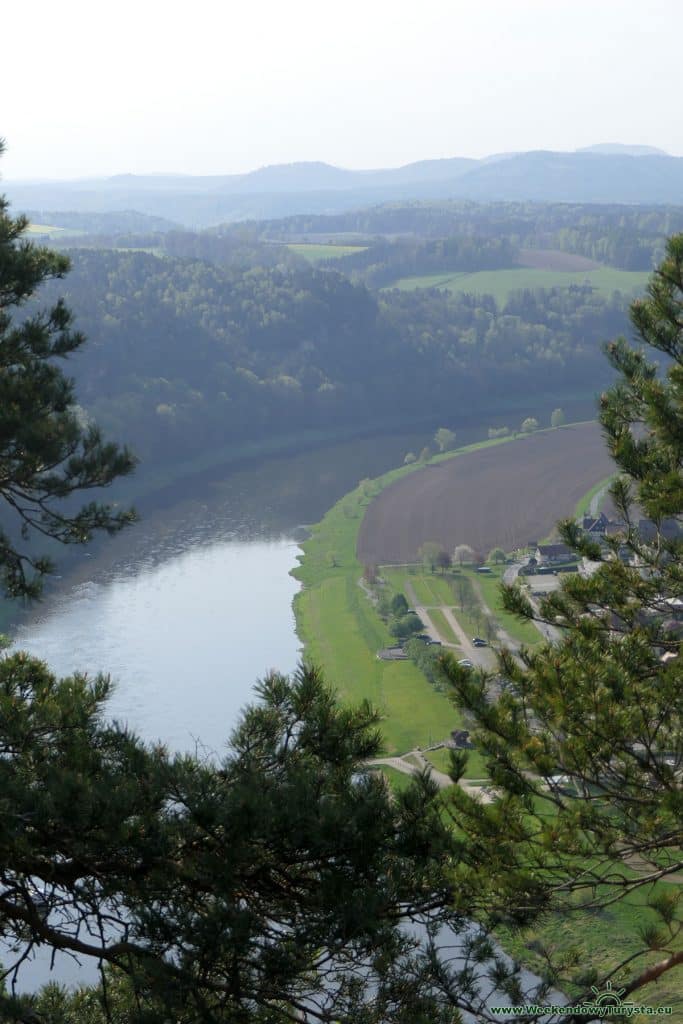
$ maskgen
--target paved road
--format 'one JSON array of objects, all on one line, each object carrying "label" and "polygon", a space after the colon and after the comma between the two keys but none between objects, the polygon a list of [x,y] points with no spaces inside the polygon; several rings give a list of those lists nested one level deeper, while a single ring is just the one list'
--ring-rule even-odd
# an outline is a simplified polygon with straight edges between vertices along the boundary
[{"label": "paved road", "polygon": [[[532,620],[533,624],[546,642],[555,642],[560,639],[561,633],[558,629],[548,624],[536,620]],[[527,564],[529,558],[525,558],[524,560],[514,563],[506,568],[503,575],[503,582],[507,585],[512,585],[518,577],[520,569]],[[540,611],[537,602],[529,596],[529,600],[536,615],[540,615]]]},{"label": "paved road", "polygon": [[507,585],[512,585],[516,580],[521,568],[527,564],[529,558],[526,558],[510,565],[504,570],[503,577],[503,582]]},{"label": "paved road", "polygon": [[406,581],[404,588],[407,597],[415,611],[425,625],[425,630],[431,638],[440,642],[444,648],[456,649],[456,645],[449,641],[440,634],[431,619],[429,613],[431,607],[437,608],[442,614],[458,639],[457,645],[460,649],[463,657],[471,661],[475,665],[490,670],[495,670],[497,664],[495,656],[489,648],[481,648],[475,647],[448,606],[424,606],[419,603],[413,587],[410,582]]}]

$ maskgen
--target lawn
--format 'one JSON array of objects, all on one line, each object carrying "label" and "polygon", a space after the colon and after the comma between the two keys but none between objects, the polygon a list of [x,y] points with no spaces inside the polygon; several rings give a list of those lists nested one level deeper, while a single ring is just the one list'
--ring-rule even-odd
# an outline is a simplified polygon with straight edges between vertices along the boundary
[{"label": "lawn", "polygon": [[[471,780],[488,780],[488,772],[483,756],[477,751],[473,749],[468,751],[468,763],[465,778]],[[450,768],[450,754],[448,748],[441,748],[436,750],[425,752],[424,756],[436,769],[447,774]]]},{"label": "lawn", "polygon": [[[576,966],[566,971],[570,983],[563,981],[558,986],[571,997],[583,989],[581,976],[592,968],[602,974],[642,947],[637,932],[647,923],[655,923],[657,917],[647,906],[653,891],[645,886],[603,910],[578,911],[574,914],[548,915],[542,923],[533,928],[521,931],[500,928],[497,933],[506,951],[521,961],[531,970],[542,972],[544,966],[543,947],[553,951],[554,958],[566,957],[575,961]],[[655,1006],[674,1006],[673,1014],[665,1019],[680,1021],[683,1017],[683,980],[680,969],[666,972],[656,984],[647,986],[630,997],[636,1003]],[[636,962],[641,969],[664,958],[660,950]],[[676,887],[659,883],[654,890],[670,892]],[[613,979],[614,988],[619,988],[620,978],[617,974]]]},{"label": "lawn", "polygon": [[400,792],[408,788],[413,781],[411,776],[396,769],[389,766],[380,766],[377,770],[386,778],[394,792]]},{"label": "lawn", "polygon": [[443,640],[460,646],[460,641],[445,617],[441,610],[434,608],[429,611],[430,618]]},{"label": "lawn", "polygon": [[[359,585],[363,570],[355,554],[358,529],[364,513],[373,496],[390,482],[415,470],[409,466],[395,470],[350,492],[332,507],[302,546],[304,551],[301,564],[293,573],[303,586],[294,603],[297,626],[308,659],[321,665],[344,701],[356,702],[368,698],[383,715],[382,727],[387,753],[402,753],[446,738],[452,730],[463,726],[463,719],[446,694],[435,689],[411,661],[386,662],[377,659],[377,651],[391,641],[388,632],[377,611]],[[455,604],[447,578],[424,571],[411,575],[407,569],[393,568],[383,573],[393,589],[402,589],[406,580],[416,584],[432,605]]]},{"label": "lawn", "polygon": [[602,295],[609,296],[615,291],[621,291],[629,295],[643,291],[650,277],[649,272],[628,272],[609,267],[601,267],[597,269],[575,272],[542,270],[531,268],[519,268],[465,273],[461,272],[399,278],[391,287],[403,290],[413,290],[417,288],[443,288],[455,292],[493,295],[499,304],[504,304],[512,291],[527,289],[566,287],[588,283]]},{"label": "lawn", "polygon": [[[500,587],[505,566],[491,566],[491,574],[478,574],[472,570],[463,570],[463,573],[471,578],[474,586],[478,588],[484,601],[501,627],[507,632],[512,639],[528,646],[538,643],[541,639],[539,632],[531,623],[520,619],[503,609]],[[456,616],[461,615],[456,610]]]}]

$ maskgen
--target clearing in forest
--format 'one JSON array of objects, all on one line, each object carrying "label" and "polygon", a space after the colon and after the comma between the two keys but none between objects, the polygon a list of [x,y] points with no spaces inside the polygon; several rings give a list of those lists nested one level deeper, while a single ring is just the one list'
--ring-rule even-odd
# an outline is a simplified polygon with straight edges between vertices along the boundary
[{"label": "clearing in forest", "polygon": [[521,266],[513,269],[487,270],[475,272],[443,272],[430,275],[405,277],[398,280],[389,287],[404,290],[413,290],[419,288],[441,288],[454,293],[491,294],[499,305],[504,305],[512,292],[523,290],[546,289],[576,285],[589,285],[600,294],[608,297],[616,290],[628,295],[643,291],[650,277],[649,273],[642,271],[626,271],[599,265],[597,269],[565,270],[533,266]]}]

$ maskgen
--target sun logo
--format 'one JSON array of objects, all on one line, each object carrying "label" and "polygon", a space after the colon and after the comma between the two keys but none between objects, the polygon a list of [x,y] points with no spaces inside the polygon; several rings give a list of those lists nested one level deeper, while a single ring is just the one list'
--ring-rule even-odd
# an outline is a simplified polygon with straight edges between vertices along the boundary
[{"label": "sun logo", "polygon": [[599,989],[595,986],[590,987],[595,996],[592,1004],[597,1006],[606,1004],[617,1005],[622,1005],[622,1001],[621,996],[626,992],[626,988],[614,989],[611,982],[609,980],[603,989]]}]

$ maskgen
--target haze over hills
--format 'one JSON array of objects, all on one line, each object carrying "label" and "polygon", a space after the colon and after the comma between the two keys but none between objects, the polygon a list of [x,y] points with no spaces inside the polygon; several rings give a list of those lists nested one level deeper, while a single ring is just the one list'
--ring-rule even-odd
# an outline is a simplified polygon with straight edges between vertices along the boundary
[{"label": "haze over hills", "polygon": [[43,211],[109,211],[132,210],[169,219],[190,227],[204,227],[224,222],[277,217],[300,213],[333,213],[391,201],[451,199],[570,202],[655,203],[683,204],[683,160],[649,147],[605,143],[574,153],[545,151],[499,154],[479,160],[460,158],[420,161],[396,169],[348,170],[317,161],[267,166],[245,174],[214,176],[150,175],[121,175],[99,179],[35,183],[3,182],[3,189],[15,207]]},{"label": "haze over hills", "polygon": [[650,155],[667,156],[670,154],[660,148],[644,145],[628,145],[617,143],[603,143],[577,149],[576,152],[583,153],[595,153],[603,155],[652,156]]}]

